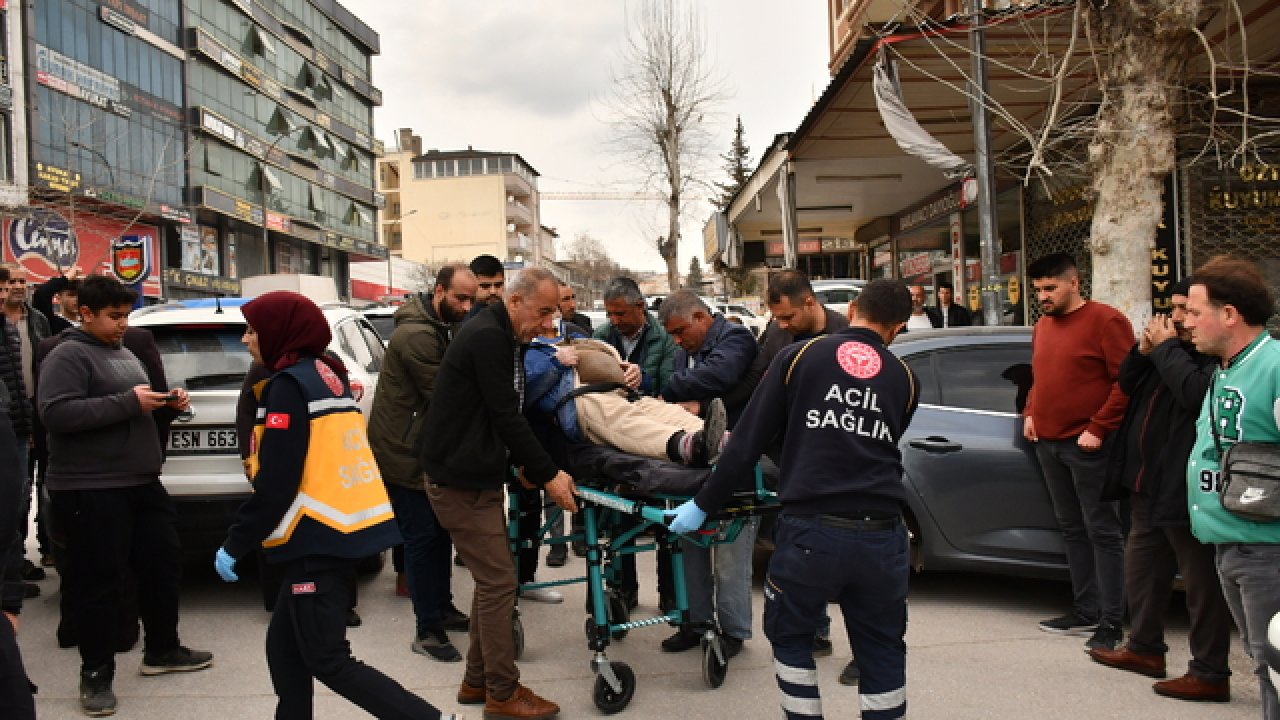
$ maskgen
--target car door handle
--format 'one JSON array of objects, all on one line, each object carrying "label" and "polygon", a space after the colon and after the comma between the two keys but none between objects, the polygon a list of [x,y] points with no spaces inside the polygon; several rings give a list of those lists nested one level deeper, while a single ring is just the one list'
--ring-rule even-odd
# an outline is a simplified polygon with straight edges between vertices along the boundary
[{"label": "car door handle", "polygon": [[925,438],[917,438],[909,440],[909,446],[929,452],[944,453],[955,452],[964,448],[961,444],[949,441],[946,437],[930,436]]}]

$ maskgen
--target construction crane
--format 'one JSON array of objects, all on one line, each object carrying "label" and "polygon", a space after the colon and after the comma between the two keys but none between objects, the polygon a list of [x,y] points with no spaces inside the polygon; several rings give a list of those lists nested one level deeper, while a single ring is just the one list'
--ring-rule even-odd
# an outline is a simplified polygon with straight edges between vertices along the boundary
[{"label": "construction crane", "polygon": [[555,200],[576,201],[587,200],[622,201],[641,200],[664,201],[666,197],[656,192],[593,192],[573,191],[561,192],[543,191],[538,194],[540,200]]}]

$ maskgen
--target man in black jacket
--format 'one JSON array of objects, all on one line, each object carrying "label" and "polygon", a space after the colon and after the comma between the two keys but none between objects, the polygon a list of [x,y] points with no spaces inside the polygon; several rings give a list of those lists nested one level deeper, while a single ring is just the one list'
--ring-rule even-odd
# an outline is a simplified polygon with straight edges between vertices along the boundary
[{"label": "man in black jacket", "polygon": [[1108,469],[1106,493],[1117,494],[1121,486],[1130,493],[1131,527],[1126,546],[1125,587],[1131,621],[1128,645],[1114,650],[1098,648],[1088,650],[1095,662],[1157,678],[1165,678],[1164,614],[1168,606],[1176,571],[1182,574],[1190,620],[1191,659],[1186,676],[1153,684],[1157,694],[1188,700],[1229,701],[1229,650],[1232,620],[1221,589],[1212,545],[1203,545],[1191,534],[1185,478],[1188,456],[1195,442],[1195,422],[1207,391],[1216,359],[1196,352],[1182,323],[1186,307],[1186,287],[1181,282],[1172,293],[1172,316],[1156,315],[1120,367],[1119,385],[1131,398]]},{"label": "man in black jacket", "polygon": [[925,307],[926,311],[934,328],[946,328],[968,326],[973,324],[972,314],[967,308],[954,302],[954,288],[952,284],[947,282],[939,282],[936,289],[937,307]]},{"label": "man in black jacket", "polygon": [[422,464],[428,479],[427,493],[440,524],[448,530],[475,583],[466,667],[458,695],[459,704],[484,704],[485,717],[514,718],[550,718],[560,709],[520,684],[511,622],[517,588],[515,568],[506,537],[503,489],[511,475],[510,465],[521,467],[524,480],[543,489],[563,510],[574,510],[573,479],[556,465],[537,439],[521,411],[524,400],[523,344],[553,325],[558,301],[558,283],[552,274],[542,268],[526,268],[507,285],[504,299],[487,307],[464,324],[444,354],[436,380],[435,391],[425,419]]}]

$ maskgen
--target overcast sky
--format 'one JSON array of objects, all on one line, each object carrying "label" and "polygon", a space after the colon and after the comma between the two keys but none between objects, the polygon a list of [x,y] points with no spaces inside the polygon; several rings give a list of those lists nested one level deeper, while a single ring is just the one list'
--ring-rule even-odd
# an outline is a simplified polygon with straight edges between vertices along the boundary
[{"label": "overcast sky", "polygon": [[[413,4],[380,0],[342,0],[343,4],[380,34],[382,53],[374,58],[374,84],[384,92],[384,105],[375,112],[376,135],[394,149],[396,128],[410,127],[423,139],[424,149],[476,149],[517,152],[539,172],[541,191],[621,191],[637,189],[640,180],[610,151],[603,102],[610,89],[610,68],[616,65],[625,31],[625,5],[620,0],[542,0],[535,2],[452,0],[419,0]],[[714,155],[715,180],[723,180],[718,155],[728,149],[735,115],[742,115],[754,165],[775,134],[794,130],[828,81],[825,1],[699,0],[697,6],[707,33],[709,54],[727,89]],[[557,228],[564,242],[585,231],[602,240],[615,260],[634,270],[661,270],[664,266],[650,239],[665,228],[665,208],[660,203],[637,201],[543,201],[542,224]],[[682,228],[681,269],[686,270],[690,256],[702,254],[701,230],[711,207],[702,203],[689,214]]]}]

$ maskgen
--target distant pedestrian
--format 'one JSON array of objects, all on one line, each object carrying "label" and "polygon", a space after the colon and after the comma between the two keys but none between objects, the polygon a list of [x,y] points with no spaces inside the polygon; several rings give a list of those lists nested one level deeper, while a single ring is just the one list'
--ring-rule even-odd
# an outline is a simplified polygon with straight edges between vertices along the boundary
[{"label": "distant pedestrian", "polygon": [[377,718],[441,718],[439,710],[375,669],[353,658],[346,637],[346,622],[358,559],[383,551],[400,541],[389,501],[365,434],[364,422],[341,361],[324,353],[332,337],[327,321],[315,303],[296,293],[278,290],[256,298],[241,308],[247,324],[244,340],[252,357],[274,373],[260,391],[260,406],[248,462],[255,491],[238,512],[224,544],[216,553],[215,568],[224,581],[235,582],[235,562],[263,547],[269,562],[280,565],[283,580],[267,632],[266,651],[273,687],[279,699],[275,717],[280,720],[300,720],[313,718],[313,678]]},{"label": "distant pedestrian", "polygon": [[588,336],[594,333],[591,318],[578,311],[577,292],[573,287],[564,281],[560,281],[559,286],[560,298],[558,306],[563,320],[576,326]]},{"label": "distant pedestrian", "polygon": [[1186,471],[1192,531],[1200,541],[1215,545],[1216,563],[1224,594],[1259,683],[1264,720],[1280,720],[1280,700],[1270,675],[1265,654],[1269,624],[1280,609],[1280,522],[1256,522],[1231,514],[1221,506],[1221,460],[1227,449],[1240,442],[1280,444],[1280,346],[1265,327],[1275,310],[1274,295],[1254,263],[1219,255],[1194,272],[1189,281],[1186,324],[1198,351],[1220,358],[1211,377],[1209,391],[1196,422],[1196,439]]},{"label": "distant pedestrian", "polygon": [[1123,638],[1123,538],[1117,504],[1101,500],[1112,434],[1122,421],[1127,399],[1118,382],[1120,366],[1135,338],[1129,320],[1115,308],[1082,298],[1074,257],[1058,252],[1034,261],[1027,270],[1043,313],[1032,334],[1032,365],[1034,380],[1024,411],[1024,438],[1036,444],[1036,452],[1065,544],[1073,595],[1072,612],[1040,623],[1041,630],[1059,634],[1082,635],[1092,633],[1086,647],[1115,649]]},{"label": "distant pedestrian", "polygon": [[146,633],[141,671],[144,676],[209,668],[213,655],[181,646],[177,629],[182,558],[173,503],[159,479],[163,457],[153,414],[161,408],[186,409],[190,403],[185,389],[159,393],[151,385],[142,362],[121,344],[136,295],[114,278],[95,276],[84,281],[79,297],[82,325],[51,351],[40,367],[39,406],[49,433],[50,463],[48,478],[55,524],[65,534],[71,586],[81,662],[80,704],[90,717],[114,714],[117,703],[112,687],[122,598],[127,597],[125,582],[137,582],[138,606]]},{"label": "distant pedestrian", "polygon": [[971,326],[973,322],[972,314],[969,309],[955,302],[954,286],[948,282],[939,282],[936,288],[937,307],[926,308],[934,328],[945,328]]}]

